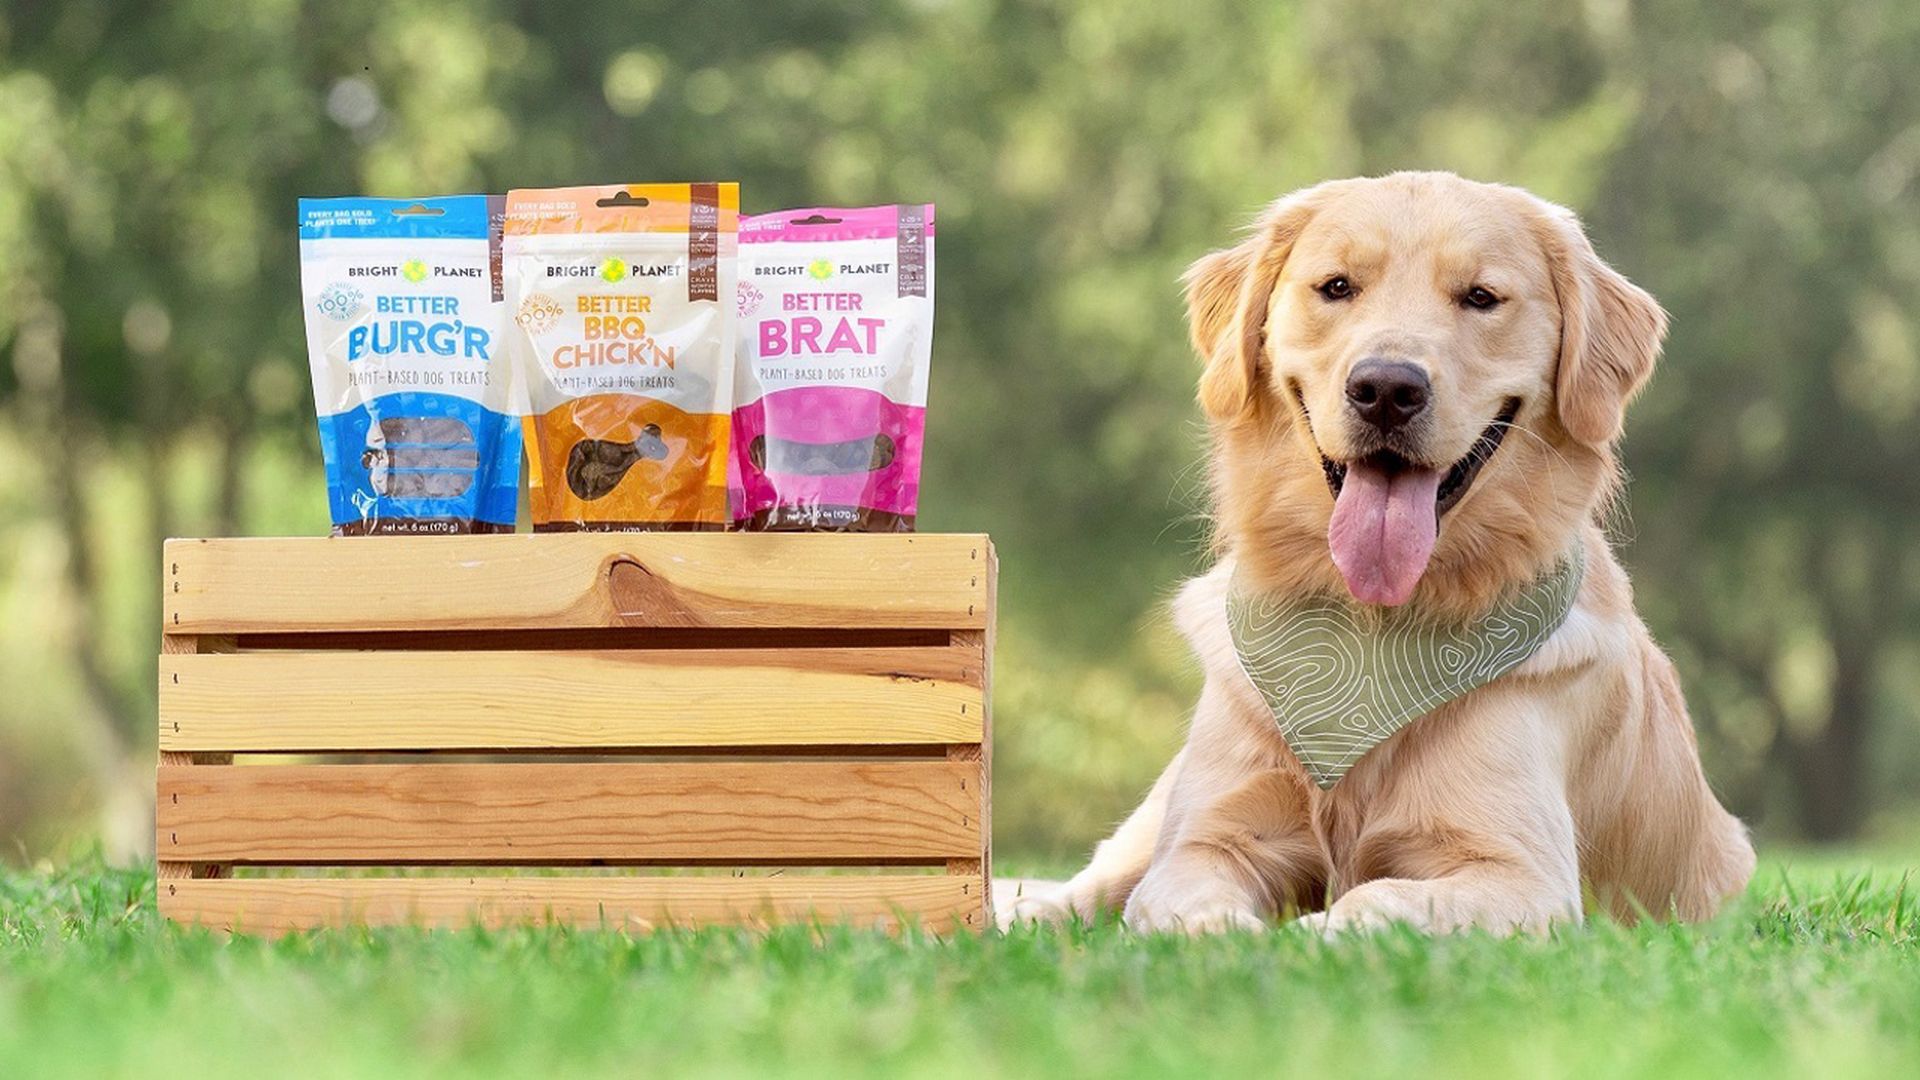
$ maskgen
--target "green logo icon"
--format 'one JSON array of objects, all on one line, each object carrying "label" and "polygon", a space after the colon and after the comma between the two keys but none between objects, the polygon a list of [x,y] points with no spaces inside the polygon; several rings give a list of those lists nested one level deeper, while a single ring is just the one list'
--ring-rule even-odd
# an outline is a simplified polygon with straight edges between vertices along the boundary
[{"label": "green logo icon", "polygon": [[617,257],[610,257],[602,262],[600,269],[600,276],[607,282],[617,282],[623,280],[627,274],[627,264],[621,259]]},{"label": "green logo icon", "polygon": [[418,283],[424,280],[428,274],[428,266],[424,261],[417,259],[411,259],[402,264],[401,269],[402,276],[411,282]]},{"label": "green logo icon", "polygon": [[809,276],[819,281],[825,281],[833,275],[834,269],[832,262],[827,259],[816,259],[810,263],[807,269]]}]

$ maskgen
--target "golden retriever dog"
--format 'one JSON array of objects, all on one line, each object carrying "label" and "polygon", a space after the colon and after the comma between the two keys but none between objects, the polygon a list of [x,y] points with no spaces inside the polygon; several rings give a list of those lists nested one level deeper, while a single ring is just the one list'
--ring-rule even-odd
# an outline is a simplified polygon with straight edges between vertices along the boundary
[{"label": "golden retriever dog", "polygon": [[[1272,203],[1243,242],[1199,259],[1186,276],[1191,338],[1204,364],[1198,395],[1210,427],[1217,566],[1181,589],[1173,609],[1206,677],[1184,746],[1138,808],[1066,884],[1029,884],[1002,909],[1015,920],[1051,920],[1120,907],[1132,928],[1196,932],[1263,925],[1290,914],[1325,932],[1403,923],[1428,930],[1538,931],[1596,908],[1620,917],[1707,918],[1748,882],[1755,860],[1745,828],[1719,804],[1705,779],[1675,672],[1636,614],[1628,581],[1599,523],[1621,481],[1614,450],[1627,404],[1649,377],[1666,329],[1659,304],[1600,260],[1573,214],[1520,190],[1432,172],[1326,182]],[[1416,719],[1366,754],[1329,790],[1316,786],[1281,735],[1273,713],[1238,664],[1225,613],[1228,586],[1283,597],[1339,597],[1364,615],[1405,604],[1436,619],[1471,620],[1566,557],[1584,552],[1585,572],[1564,622],[1518,667]]]}]

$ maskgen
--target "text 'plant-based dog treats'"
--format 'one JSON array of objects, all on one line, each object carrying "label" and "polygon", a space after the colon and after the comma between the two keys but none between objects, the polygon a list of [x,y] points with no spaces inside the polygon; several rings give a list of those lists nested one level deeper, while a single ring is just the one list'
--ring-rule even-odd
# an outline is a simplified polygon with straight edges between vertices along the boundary
[{"label": "text 'plant-based dog treats'", "polygon": [[734,351],[733,299],[739,216],[737,184],[694,183],[512,191],[507,202],[504,267],[513,349],[531,413],[524,422],[535,530],[720,529],[728,522],[726,486]]},{"label": "text 'plant-based dog treats'", "polygon": [[934,209],[928,204],[851,209],[803,209],[756,215],[742,222],[742,278],[737,298],[741,335],[733,434],[736,481],[734,516],[747,528],[912,531],[916,517],[933,321]]},{"label": "text 'plant-based dog treats'", "polygon": [[504,199],[470,195],[412,200],[358,198],[304,199],[299,202],[301,267],[309,350],[334,534],[512,532],[516,516],[521,441],[510,402],[515,387],[503,349],[501,291],[497,262]]}]

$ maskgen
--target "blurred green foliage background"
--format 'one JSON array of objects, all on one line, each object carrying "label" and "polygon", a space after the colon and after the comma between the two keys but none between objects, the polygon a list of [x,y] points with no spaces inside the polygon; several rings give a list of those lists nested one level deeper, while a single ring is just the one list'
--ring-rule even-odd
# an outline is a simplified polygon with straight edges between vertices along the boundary
[{"label": "blurred green foliage background", "polygon": [[1583,212],[1602,254],[1665,301],[1676,325],[1662,369],[1629,422],[1630,499],[1614,524],[1646,616],[1681,664],[1715,786],[1767,836],[1836,841],[1899,826],[1920,800],[1920,559],[1913,550],[1920,505],[1920,6],[1906,0],[1575,3],[1022,0],[604,2],[7,0],[0,15],[0,859],[61,858],[97,844],[122,859],[149,847],[159,540],[168,535],[323,533],[327,523],[300,319],[293,204],[299,195],[412,195],[587,182],[738,178],[748,209],[931,199],[940,209],[939,321],[922,528],[992,531],[1003,558],[995,818],[1004,855],[1069,860],[1130,806],[1180,740],[1195,678],[1158,606],[1204,559],[1202,443],[1176,277],[1279,193],[1331,176],[1430,166],[1522,185]]}]

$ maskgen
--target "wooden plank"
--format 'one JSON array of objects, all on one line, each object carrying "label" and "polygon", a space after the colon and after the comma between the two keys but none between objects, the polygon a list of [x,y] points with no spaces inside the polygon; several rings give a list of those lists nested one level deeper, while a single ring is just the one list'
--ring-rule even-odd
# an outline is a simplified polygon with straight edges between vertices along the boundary
[{"label": "wooden plank", "polygon": [[282,864],[528,864],[726,861],[917,863],[942,866],[946,857],[972,857],[981,847],[976,766],[936,759],[886,762],[737,762],[533,763],[276,766],[162,766],[159,771],[157,849],[166,860]]},{"label": "wooden plank", "polygon": [[983,929],[982,878],[935,875],[623,878],[595,877],[274,879],[161,882],[159,911],[171,920],[229,931],[271,935],[326,926],[357,925],[490,926],[549,922],[632,931],[724,924],[754,926],[815,921],[892,928],[909,923],[940,932]]},{"label": "wooden plank", "polygon": [[993,868],[992,860],[993,688],[992,668],[997,636],[997,593],[999,564],[997,553],[989,545],[984,557],[987,568],[986,624],[981,634],[983,669],[983,725],[980,788],[980,820],[982,840],[982,858],[981,875],[987,886],[982,892],[983,926],[997,926],[991,887]]},{"label": "wooden plank", "polygon": [[936,649],[535,652],[240,653],[210,656],[163,656],[160,661],[159,744],[162,750],[281,751],[486,750],[960,743],[979,741],[983,732],[982,659],[977,649],[944,647]]},{"label": "wooden plank", "polygon": [[[988,870],[986,851],[990,843],[990,819],[986,813],[987,751],[984,739],[988,717],[983,715],[982,740],[950,744],[944,749],[948,760],[974,770],[975,774],[965,785],[972,794],[983,824],[981,849],[970,857],[948,858],[945,872],[954,875],[986,877]],[[984,672],[990,660],[985,652],[984,639],[979,632],[965,631],[956,633],[956,646],[967,649],[979,657]]]},{"label": "wooden plank", "polygon": [[[161,665],[166,665],[168,657],[230,652],[234,649],[234,637],[228,636],[163,634],[161,640]],[[156,858],[156,880],[207,878],[222,878],[230,875],[231,868],[228,864],[180,862]],[[227,764],[232,762],[231,754],[205,754],[163,750],[158,757],[160,766],[189,766],[197,764]]]},{"label": "wooden plank", "polygon": [[[947,760],[968,766],[977,772],[972,780],[963,782],[967,790],[973,792],[977,810],[983,803],[980,792],[983,785],[984,771],[981,767],[984,753],[980,743],[950,745],[947,749]],[[967,857],[950,858],[946,860],[946,872],[950,875],[983,876],[986,871],[984,850],[989,834],[987,829],[982,829],[982,850]],[[982,821],[987,821],[983,812]]]},{"label": "wooden plank", "polygon": [[968,534],[800,534],[584,533],[492,536],[169,540],[165,549],[168,571],[163,617],[167,633],[244,633],[400,629],[492,629],[660,626],[664,627],[983,628],[987,617],[987,538]]},{"label": "wooden plank", "polygon": [[992,877],[992,664],[995,644],[997,605],[997,555],[989,550],[986,556],[988,621],[984,630],[956,632],[953,636],[955,646],[977,650],[982,674],[983,713],[981,738],[978,744],[949,746],[949,760],[977,763],[977,804],[981,828],[981,842],[978,860],[948,860],[948,874],[974,874],[990,884],[980,897],[982,925],[996,926],[991,885]]}]

